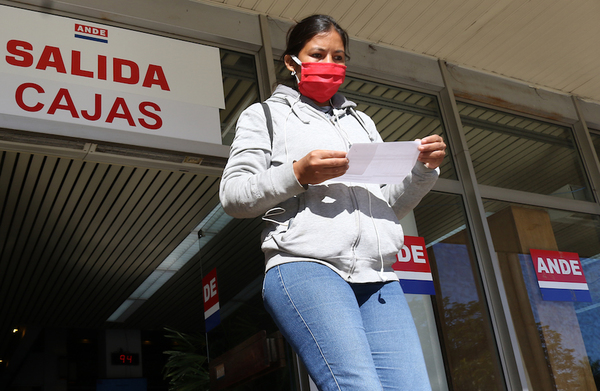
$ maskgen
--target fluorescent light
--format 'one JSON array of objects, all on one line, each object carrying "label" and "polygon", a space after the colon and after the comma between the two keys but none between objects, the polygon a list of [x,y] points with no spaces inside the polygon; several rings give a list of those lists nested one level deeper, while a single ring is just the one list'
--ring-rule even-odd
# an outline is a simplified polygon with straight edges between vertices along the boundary
[{"label": "fluorescent light", "polygon": [[111,322],[115,322],[135,301],[130,299],[126,299],[121,305],[107,320],[107,321]]},{"label": "fluorescent light", "polygon": [[[157,291],[179,270],[191,259],[198,253],[203,246],[207,243],[223,228],[233,219],[223,211],[219,203],[203,220],[163,261],[130,296],[107,320],[109,322],[123,322],[149,298]],[[202,237],[198,238],[200,230],[202,233]]]},{"label": "fluorescent light", "polygon": [[139,298],[145,300],[149,298],[163,285],[177,272],[173,270],[171,271],[166,271],[162,272],[152,285],[141,294]]}]

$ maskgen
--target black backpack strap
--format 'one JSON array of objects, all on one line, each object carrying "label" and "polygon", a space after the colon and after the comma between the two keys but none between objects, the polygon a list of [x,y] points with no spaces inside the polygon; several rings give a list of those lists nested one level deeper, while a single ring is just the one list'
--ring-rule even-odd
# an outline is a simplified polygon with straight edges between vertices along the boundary
[{"label": "black backpack strap", "polygon": [[261,104],[263,108],[265,114],[267,127],[268,130],[271,143],[271,148],[273,144],[273,125],[271,113],[270,109],[267,103],[263,102]]}]

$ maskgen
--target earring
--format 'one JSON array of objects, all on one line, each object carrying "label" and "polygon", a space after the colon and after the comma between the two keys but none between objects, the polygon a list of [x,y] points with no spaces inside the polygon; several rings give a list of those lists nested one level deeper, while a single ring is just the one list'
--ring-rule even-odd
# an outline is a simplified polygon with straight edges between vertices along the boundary
[{"label": "earring", "polygon": [[294,76],[296,75],[296,71],[295,70],[291,72],[291,75]]}]

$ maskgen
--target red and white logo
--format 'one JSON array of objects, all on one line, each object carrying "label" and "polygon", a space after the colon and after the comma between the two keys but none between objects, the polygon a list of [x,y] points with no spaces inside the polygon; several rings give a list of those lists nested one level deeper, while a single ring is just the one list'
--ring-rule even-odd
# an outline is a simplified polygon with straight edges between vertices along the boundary
[{"label": "red and white logo", "polygon": [[533,265],[537,276],[538,282],[544,300],[567,301],[591,301],[588,285],[583,270],[581,262],[577,253],[554,251],[530,249]]},{"label": "red and white logo", "polygon": [[108,30],[103,28],[75,23],[75,38],[85,39],[98,42],[108,43]]},{"label": "red and white logo", "polygon": [[219,304],[217,282],[217,278],[216,267],[204,277],[202,282],[203,286],[203,292],[204,304],[205,316],[206,318],[210,317],[213,313],[219,310]]},{"label": "red and white logo", "polygon": [[424,238],[420,237],[404,236],[404,244],[401,250],[396,256],[398,261],[392,267],[400,280],[400,282],[405,293],[416,294],[435,294],[433,280]]}]

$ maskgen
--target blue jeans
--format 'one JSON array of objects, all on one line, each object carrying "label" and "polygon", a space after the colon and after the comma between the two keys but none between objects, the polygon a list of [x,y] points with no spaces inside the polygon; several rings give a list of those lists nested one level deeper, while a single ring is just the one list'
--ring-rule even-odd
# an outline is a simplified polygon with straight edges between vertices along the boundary
[{"label": "blue jeans", "polygon": [[396,390],[409,391],[431,390],[417,331],[399,282],[356,284],[348,283],[328,267],[314,262],[290,262],[271,268],[266,274],[263,287],[263,297],[265,306],[286,339],[303,361],[312,379],[321,391],[338,390],[374,391],[381,390]]}]

